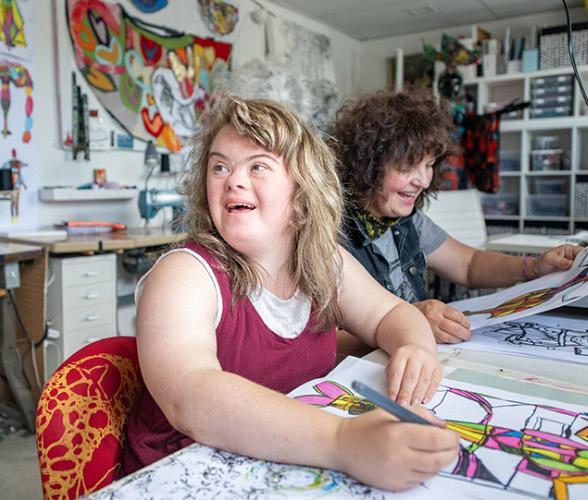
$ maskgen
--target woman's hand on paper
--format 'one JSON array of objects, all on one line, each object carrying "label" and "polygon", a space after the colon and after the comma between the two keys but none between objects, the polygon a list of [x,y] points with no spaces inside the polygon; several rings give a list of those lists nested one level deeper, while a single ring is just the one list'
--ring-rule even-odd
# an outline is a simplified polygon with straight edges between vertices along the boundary
[{"label": "woman's hand on paper", "polygon": [[534,279],[556,271],[564,271],[569,269],[572,265],[575,258],[585,247],[567,244],[559,246],[548,251],[535,259],[531,259],[528,265],[529,271],[529,275]]},{"label": "woman's hand on paper", "polygon": [[412,304],[419,309],[426,317],[430,325],[437,343],[450,344],[459,343],[471,339],[471,324],[468,318],[460,311],[440,301],[431,299]]},{"label": "woman's hand on paper", "polygon": [[422,345],[418,344],[405,344],[396,349],[391,355],[386,370],[388,396],[402,405],[418,404],[429,401],[437,388],[442,377],[442,369],[434,353]]},{"label": "woman's hand on paper", "polygon": [[431,414],[427,409],[409,408],[434,424],[430,426],[425,425],[399,422],[397,418],[382,410],[378,409],[355,418],[341,419],[340,427],[337,434],[337,469],[344,471],[362,482],[387,490],[404,490],[412,487],[433,476],[456,460],[459,449],[459,434],[444,428],[444,422]]}]

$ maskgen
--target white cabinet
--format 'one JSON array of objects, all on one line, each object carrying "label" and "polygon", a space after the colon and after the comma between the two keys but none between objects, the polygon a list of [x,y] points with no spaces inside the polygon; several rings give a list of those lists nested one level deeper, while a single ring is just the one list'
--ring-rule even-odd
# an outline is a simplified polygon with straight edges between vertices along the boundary
[{"label": "white cabinet", "polygon": [[[588,114],[577,84],[571,75],[571,68],[560,69],[477,78],[465,81],[466,91],[476,98],[479,113],[483,113],[489,103],[495,103],[499,107],[515,99],[530,101],[537,106],[544,104],[545,96],[537,93],[538,86],[546,81],[553,81],[558,74],[573,87],[573,98],[571,104],[568,97],[554,91],[553,101],[558,102],[548,114],[567,114],[563,107],[570,106],[570,116],[539,117],[544,110],[525,109],[519,116],[511,117],[503,116],[500,127],[501,191],[495,194],[483,194],[482,199],[487,226],[491,232],[528,232],[567,233],[588,229]],[[578,68],[584,81],[588,86],[588,66]],[[561,162],[554,166],[560,157]]]},{"label": "white cabinet", "polygon": [[47,297],[47,320],[50,328],[58,332],[58,337],[53,340],[61,362],[83,346],[99,339],[117,335],[116,320],[116,254],[105,254],[104,255],[75,257],[52,257],[49,261],[49,274],[51,282]]}]

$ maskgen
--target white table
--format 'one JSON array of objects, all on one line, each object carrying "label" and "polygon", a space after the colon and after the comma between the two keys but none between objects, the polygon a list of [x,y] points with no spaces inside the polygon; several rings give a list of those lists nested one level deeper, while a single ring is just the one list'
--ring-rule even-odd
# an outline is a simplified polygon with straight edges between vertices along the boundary
[{"label": "white table", "polygon": [[504,252],[537,254],[542,253],[562,244],[588,242],[588,232],[584,231],[575,235],[566,236],[564,235],[554,235],[550,236],[546,235],[521,234],[501,235],[494,236],[489,238],[486,243],[486,249]]},{"label": "white table", "polygon": [[[273,491],[275,481],[286,477],[287,481],[299,485],[295,493],[304,498],[324,496],[330,484],[335,492],[333,498],[381,499],[389,497],[382,492],[359,484],[339,472],[307,467],[301,467],[270,463],[270,470],[261,471],[256,460],[193,444],[90,495],[91,500],[138,499],[178,499],[191,498],[219,500],[212,492],[223,488],[225,479],[229,488],[223,491],[222,498],[240,498],[231,492],[230,486],[237,476],[250,482],[251,493],[247,498],[282,498],[282,493]],[[527,362],[520,357],[481,352],[461,351],[456,347],[454,351],[440,353],[439,357],[446,373],[461,368],[475,370],[479,378],[484,379],[485,373],[519,381],[545,384],[557,389],[576,392],[578,400],[588,406],[588,365],[574,364],[572,371],[567,363],[533,358]],[[389,494],[390,498],[430,498],[430,494],[417,488],[404,495]],[[366,356],[368,360],[386,363],[386,354],[378,350]],[[567,308],[560,313],[572,317],[576,314]],[[286,497],[294,491],[290,489],[283,493]],[[588,329],[588,317],[585,324]]]}]

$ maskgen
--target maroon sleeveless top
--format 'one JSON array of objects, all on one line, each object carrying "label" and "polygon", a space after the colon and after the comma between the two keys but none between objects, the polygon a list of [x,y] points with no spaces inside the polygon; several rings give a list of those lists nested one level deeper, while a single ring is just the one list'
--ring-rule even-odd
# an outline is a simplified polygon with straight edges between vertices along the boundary
[{"label": "maroon sleeveless top", "polygon": [[[277,335],[266,326],[248,298],[239,299],[231,306],[231,293],[228,275],[218,269],[215,258],[203,247],[191,241],[186,247],[201,255],[211,267],[219,285],[223,307],[220,321],[216,330],[217,354],[222,370],[234,373],[266,387],[285,393],[314,378],[325,376],[335,366],[336,348],[335,328],[319,332],[313,331],[313,313],[303,332],[295,339],[286,339]],[[120,477],[152,463],[194,442],[191,438],[179,432],[172,427],[145,388],[137,399],[128,419],[127,440],[123,453]]]}]

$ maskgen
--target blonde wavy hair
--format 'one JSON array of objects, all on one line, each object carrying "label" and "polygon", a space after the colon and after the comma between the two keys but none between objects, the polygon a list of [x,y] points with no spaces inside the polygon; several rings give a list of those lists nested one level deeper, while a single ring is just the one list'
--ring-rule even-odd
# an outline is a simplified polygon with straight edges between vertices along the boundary
[{"label": "blonde wavy hair", "polygon": [[194,145],[191,155],[192,167],[184,181],[184,191],[187,196],[187,208],[184,224],[189,236],[210,251],[217,259],[220,269],[228,273],[233,294],[237,299],[259,290],[261,283],[259,271],[253,261],[233,248],[221,237],[212,221],[209,210],[206,187],[208,162],[212,144],[219,131],[226,125],[232,126],[238,133],[269,152],[283,157],[287,169],[295,183],[292,205],[292,219],[290,223],[295,237],[295,246],[290,269],[294,285],[311,299],[315,314],[315,329],[322,329],[335,324],[339,316],[336,300],[337,286],[341,268],[341,260],[337,245],[342,214],[342,192],[336,171],[334,154],[315,129],[282,105],[268,100],[247,100],[227,95],[216,97],[203,117],[201,126],[194,138]]}]

